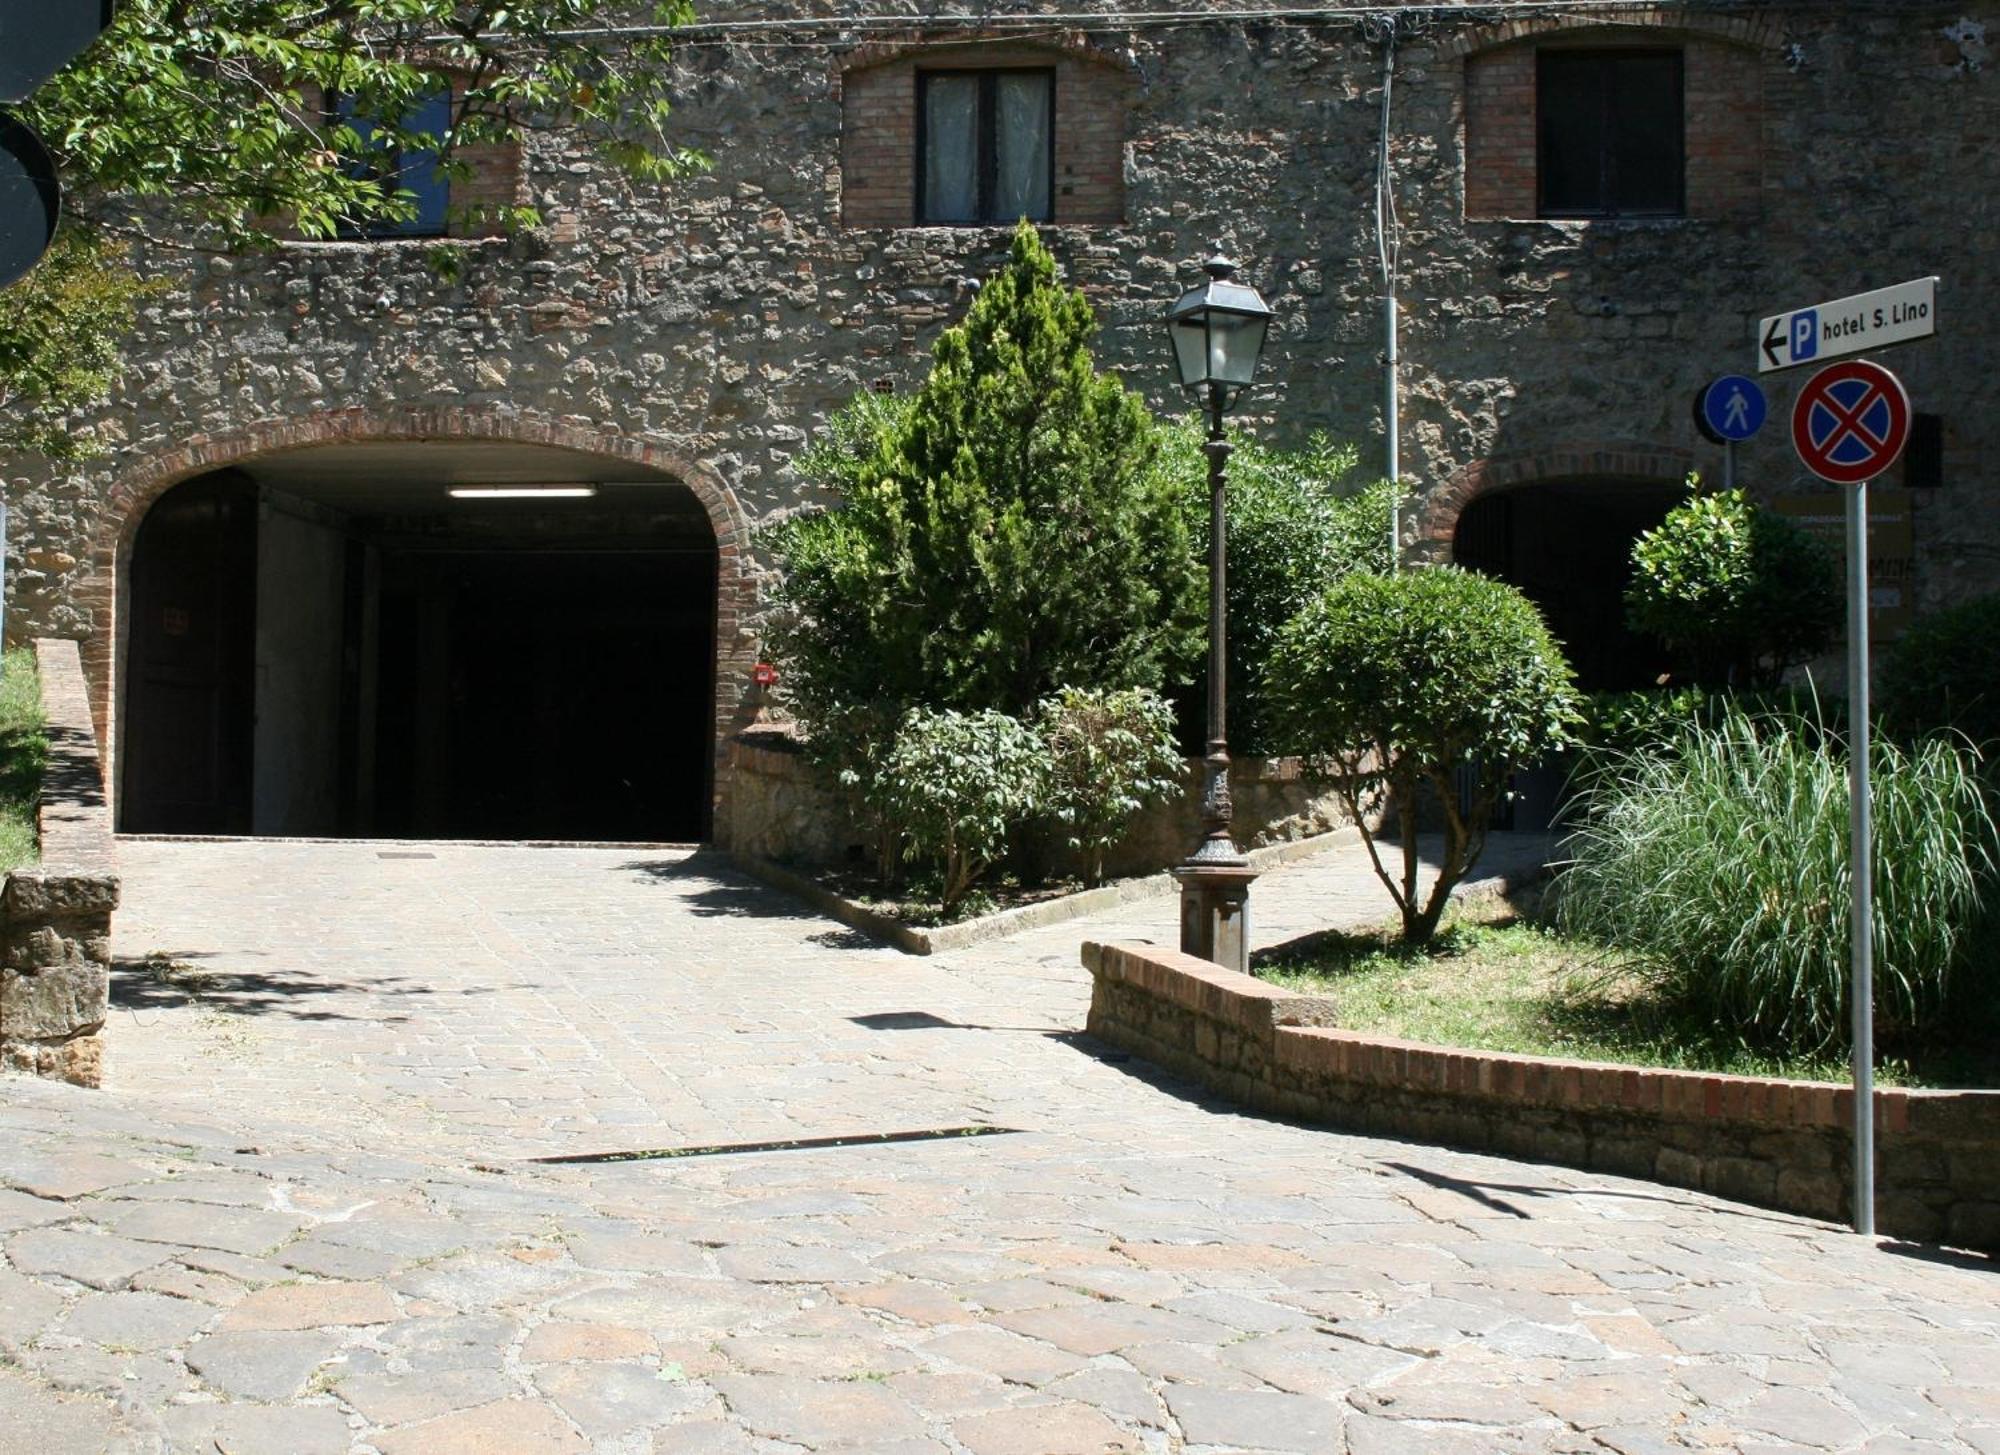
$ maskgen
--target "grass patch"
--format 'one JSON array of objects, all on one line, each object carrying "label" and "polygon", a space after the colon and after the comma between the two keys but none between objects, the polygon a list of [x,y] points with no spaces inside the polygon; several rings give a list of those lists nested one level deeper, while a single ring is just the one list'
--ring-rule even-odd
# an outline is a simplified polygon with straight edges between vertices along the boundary
[{"label": "grass patch", "polygon": [[46,765],[48,747],[34,656],[30,649],[16,648],[0,656],[0,873],[34,862],[38,857],[36,806]]},{"label": "grass patch", "polygon": [[[1258,974],[1275,984],[1333,998],[1341,1028],[1444,1046],[1709,1072],[1845,1082],[1850,1073],[1844,1056],[1827,1053],[1777,1054],[1747,1045],[1726,1026],[1649,992],[1637,975],[1624,972],[1613,953],[1592,942],[1562,936],[1501,902],[1461,910],[1426,950],[1410,950],[1380,931],[1326,934],[1258,959]],[[2000,1087],[2000,1046],[1987,1034],[1960,1041],[1878,1048],[1878,1084],[1943,1087]]]}]

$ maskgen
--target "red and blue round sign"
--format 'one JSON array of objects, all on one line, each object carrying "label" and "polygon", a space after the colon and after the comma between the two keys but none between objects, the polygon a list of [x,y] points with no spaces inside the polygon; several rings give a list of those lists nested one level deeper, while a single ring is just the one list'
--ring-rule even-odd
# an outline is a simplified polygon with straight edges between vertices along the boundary
[{"label": "red and blue round sign", "polygon": [[1884,472],[1901,454],[1909,435],[1911,411],[1907,394],[1899,379],[1887,369],[1866,360],[1850,360],[1821,369],[1802,389],[1792,411],[1792,436],[1800,458],[1814,474],[1837,484],[1860,484]]}]

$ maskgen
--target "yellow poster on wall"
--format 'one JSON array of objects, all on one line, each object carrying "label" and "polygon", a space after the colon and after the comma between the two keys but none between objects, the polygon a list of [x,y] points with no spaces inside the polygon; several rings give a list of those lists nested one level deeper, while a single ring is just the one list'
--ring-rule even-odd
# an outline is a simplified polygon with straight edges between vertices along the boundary
[{"label": "yellow poster on wall", "polygon": [[[1914,610],[1914,546],[1910,492],[1871,485],[1868,491],[1869,625],[1871,640],[1887,640],[1901,634],[1908,626]],[[1845,569],[1846,489],[1830,488],[1824,491],[1776,496],[1771,507],[1826,543]]]}]

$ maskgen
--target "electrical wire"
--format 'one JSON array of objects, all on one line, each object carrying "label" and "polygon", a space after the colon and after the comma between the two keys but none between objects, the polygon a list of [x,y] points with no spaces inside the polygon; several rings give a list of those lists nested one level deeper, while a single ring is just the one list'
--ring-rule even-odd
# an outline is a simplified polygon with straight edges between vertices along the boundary
[{"label": "electrical wire", "polygon": [[[1321,5],[1120,11],[1050,12],[1005,15],[959,11],[916,15],[864,15],[697,21],[680,24],[616,24],[549,31],[550,41],[675,38],[684,45],[713,44],[759,35],[806,35],[833,32],[846,36],[876,32],[908,33],[959,30],[985,35],[1058,29],[1071,34],[1181,27],[1193,24],[1298,23],[1340,23],[1361,26],[1382,17],[1381,5],[1369,6]],[[1399,6],[1397,14],[1431,20],[1452,18],[1483,25],[1502,16],[1611,14],[1659,9],[1659,0],[1478,0],[1474,3],[1435,2]],[[464,42],[463,35],[443,34],[429,38],[433,44]],[[1717,4],[1688,7],[1740,12],[1745,6]],[[478,38],[497,43],[517,38],[511,33],[495,33]],[[817,43],[838,47],[839,41]]]}]

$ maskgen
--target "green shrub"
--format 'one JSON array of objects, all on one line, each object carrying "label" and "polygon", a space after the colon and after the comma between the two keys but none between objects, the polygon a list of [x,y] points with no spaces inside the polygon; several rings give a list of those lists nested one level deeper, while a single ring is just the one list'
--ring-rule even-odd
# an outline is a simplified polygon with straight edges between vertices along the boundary
[{"label": "green shrub", "polygon": [[1887,726],[1909,736],[1950,729],[1983,746],[2000,739],[2000,595],[1990,595],[1919,619],[1905,636],[1890,648],[1880,668],[1880,709]]},{"label": "green shrub", "polygon": [[1039,740],[1026,726],[1005,714],[989,711],[965,713],[914,708],[907,712],[865,791],[882,819],[897,828],[904,858],[937,871],[939,905],[948,915],[1005,849],[1011,830],[1044,810],[1046,799],[1046,763]]},{"label": "green shrub", "polygon": [[1142,689],[1111,691],[1066,688],[1041,703],[1036,724],[1050,774],[1046,809],[1062,829],[1069,847],[1083,855],[1087,883],[1102,883],[1105,851],[1117,843],[1131,817],[1148,806],[1168,800],[1184,788],[1186,766],[1176,747],[1172,709],[1158,695]]},{"label": "green shrub", "polygon": [[1634,572],[1626,592],[1627,619],[1633,630],[1657,636],[1684,661],[1696,682],[1744,687],[1776,682],[1789,667],[1819,654],[1832,640],[1843,612],[1838,562],[1822,544],[1787,519],[1755,506],[1739,491],[1695,496],[1670,512],[1658,527],[1640,536],[1633,548]]},{"label": "green shrub", "polygon": [[1032,226],[1015,232],[1008,262],[979,292],[965,320],[939,338],[927,382],[906,402],[860,395],[799,463],[804,474],[843,501],[838,509],[793,519],[768,537],[783,562],[769,649],[782,663],[793,708],[814,735],[836,714],[874,703],[894,719],[914,705],[1025,716],[1060,686],[1159,687],[1169,668],[1187,662],[1200,624],[1195,563],[1172,484],[1154,468],[1158,431],[1139,398],[1114,375],[1097,373],[1089,350],[1097,321],[1080,290],[1065,287]]},{"label": "green shrub", "polygon": [[38,858],[37,812],[49,749],[35,656],[30,648],[8,649],[0,666],[0,873],[32,863]]},{"label": "green shrub", "polygon": [[[1713,726],[1693,724],[1666,748],[1636,753],[1605,767],[1587,783],[1559,894],[1562,924],[1627,954],[1666,997],[1686,1004],[1758,1043],[1795,1053],[1817,1052],[1846,1038],[1851,889],[1847,765],[1836,744],[1784,717],[1755,718],[1734,710]],[[1966,968],[1995,859],[1995,825],[1981,797],[1974,754],[1937,738],[1908,751],[1877,739],[1873,765],[1875,840],[1875,1006],[1884,1034],[1930,1031],[1938,1025],[1956,976]]]},{"label": "green shrub", "polygon": [[1673,744],[1691,725],[1714,726],[1736,710],[1758,719],[1776,717],[1790,720],[1813,742],[1831,731],[1837,737],[1844,722],[1838,698],[1820,698],[1811,683],[1743,692],[1688,684],[1624,692],[1588,693],[1578,734],[1586,761],[1601,762]]},{"label": "green shrub", "polygon": [[[1386,481],[1357,488],[1351,481],[1358,452],[1318,433],[1300,450],[1278,450],[1232,428],[1226,496],[1228,647],[1228,738],[1238,753],[1270,753],[1275,742],[1271,713],[1262,691],[1263,670],[1284,626],[1334,578],[1351,570],[1386,571],[1390,568],[1389,533],[1394,486]],[[1202,421],[1192,415],[1164,432],[1159,467],[1179,494],[1191,549],[1201,566],[1196,610],[1206,613],[1210,503]],[[1200,739],[1206,693],[1206,637],[1195,637],[1196,655],[1186,666],[1185,714],[1193,741]]]},{"label": "green shrub", "polygon": [[[1479,857],[1493,803],[1511,772],[1571,743],[1579,704],[1570,669],[1534,607],[1512,586],[1475,573],[1444,567],[1389,576],[1354,572],[1338,579],[1285,628],[1267,666],[1264,685],[1288,747],[1328,761],[1351,815],[1362,826],[1375,868],[1396,901],[1408,944],[1429,941],[1454,885]],[[1428,789],[1445,819],[1445,846],[1428,899],[1419,893],[1417,842],[1418,799]],[[1403,864],[1400,880],[1386,872],[1363,810],[1376,787],[1384,789],[1400,825]],[[1475,773],[1469,812],[1462,812],[1453,774],[1465,766]]]}]

